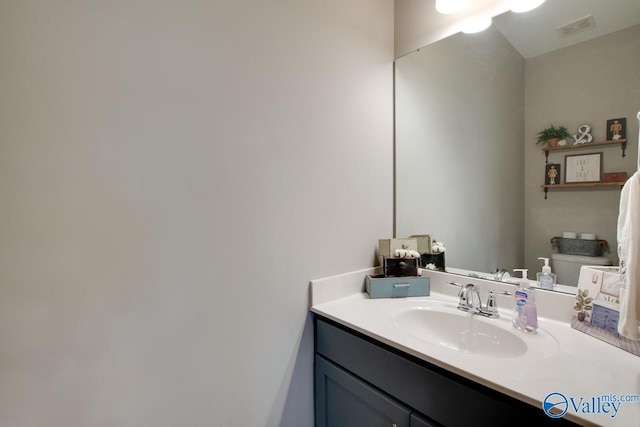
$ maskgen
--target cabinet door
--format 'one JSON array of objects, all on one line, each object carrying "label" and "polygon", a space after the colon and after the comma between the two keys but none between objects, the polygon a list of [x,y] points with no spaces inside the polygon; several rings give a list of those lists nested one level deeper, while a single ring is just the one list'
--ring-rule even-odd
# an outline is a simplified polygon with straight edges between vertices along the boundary
[{"label": "cabinet door", "polygon": [[354,376],[338,367],[320,356],[315,357],[315,379],[316,421],[316,427],[409,427],[409,419],[410,411],[403,405]]}]

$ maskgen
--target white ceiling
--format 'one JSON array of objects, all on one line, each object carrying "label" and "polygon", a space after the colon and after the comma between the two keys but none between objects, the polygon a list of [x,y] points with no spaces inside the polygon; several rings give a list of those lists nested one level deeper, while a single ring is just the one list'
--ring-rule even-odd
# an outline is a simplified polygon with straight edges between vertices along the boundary
[{"label": "white ceiling", "polygon": [[[562,48],[632,26],[640,23],[640,0],[548,0],[538,8],[532,11],[521,14],[508,12],[493,18],[493,24],[511,43],[520,53],[523,57],[528,58]],[[592,14],[596,23],[594,28],[565,37],[558,32],[557,28],[587,16]]]},{"label": "white ceiling", "polygon": [[[470,0],[470,6],[464,11],[451,15],[440,14],[435,9],[435,0],[396,0],[396,14],[402,14],[405,10],[415,15],[419,12],[418,16],[403,16],[404,22],[409,22],[419,28],[421,34],[411,36],[423,41],[422,45],[429,44],[459,31],[461,22],[473,16],[488,14],[494,16],[493,24],[510,41],[523,57],[528,58],[562,48],[616,31],[635,25],[640,23],[640,0],[548,0],[535,10],[519,14],[508,11],[510,0]],[[587,16],[593,15],[595,22],[595,28],[567,37],[561,36],[557,28]],[[402,8],[398,7],[398,2],[411,6]],[[396,52],[397,56],[408,53],[408,52]],[[412,50],[420,46],[412,46]]]}]

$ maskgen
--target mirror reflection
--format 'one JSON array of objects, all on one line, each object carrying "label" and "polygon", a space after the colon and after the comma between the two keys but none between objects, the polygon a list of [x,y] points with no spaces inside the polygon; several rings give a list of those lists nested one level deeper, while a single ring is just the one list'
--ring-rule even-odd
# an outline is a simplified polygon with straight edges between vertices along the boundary
[{"label": "mirror reflection", "polygon": [[[536,11],[520,15],[509,12],[494,18],[492,27],[478,34],[455,34],[396,60],[396,237],[429,233],[447,246],[447,271],[496,278],[492,272],[525,268],[533,280],[544,264],[538,257],[551,258],[552,271],[558,274],[558,282],[575,289],[580,265],[617,265],[616,230],[621,185],[563,186],[549,189],[546,200],[543,186],[551,164],[558,166],[557,183],[566,183],[566,161],[601,158],[600,172],[633,174],[636,167],[638,123],[635,117],[640,105],[640,6],[623,0],[613,2],[548,0]],[[594,142],[607,141],[607,120],[626,118],[626,154],[623,158],[622,143],[572,147],[573,138],[567,138],[567,148],[546,153],[536,143],[536,134],[551,125],[566,126],[572,135],[583,125],[588,125]],[[551,239],[573,236],[609,242],[610,251],[604,251],[604,244],[586,255],[559,257]]]}]

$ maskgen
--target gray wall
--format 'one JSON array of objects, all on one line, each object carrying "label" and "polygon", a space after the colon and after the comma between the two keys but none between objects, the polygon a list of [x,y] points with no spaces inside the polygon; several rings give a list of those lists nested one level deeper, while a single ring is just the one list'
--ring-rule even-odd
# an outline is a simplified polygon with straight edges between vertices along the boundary
[{"label": "gray wall", "polygon": [[396,61],[396,233],[400,238],[412,234],[432,233],[436,239],[443,241],[447,247],[446,265],[484,271],[500,268],[517,269],[523,262],[523,152],[524,60],[494,27],[481,33],[472,35],[459,34],[425,47]]},{"label": "gray wall", "polygon": [[170,1],[102,2],[37,0],[0,2],[0,279],[0,426],[312,426],[312,334],[308,313],[308,280],[371,266],[378,239],[392,234],[392,119],[393,3],[385,0],[301,2],[261,1]]},{"label": "gray wall", "polygon": [[612,248],[610,256],[615,266],[618,261],[616,251],[616,230],[620,191],[619,187],[604,189],[571,189],[550,191],[545,201],[540,186],[544,181],[545,165],[543,152],[535,144],[535,134],[549,124],[566,125],[573,134],[581,124],[590,124],[594,140],[601,141],[606,138],[606,120],[627,117],[627,155],[623,160],[619,145],[551,153],[550,162],[563,164],[562,176],[564,181],[564,155],[603,152],[603,172],[627,171],[630,176],[636,169],[638,138],[638,123],[635,117],[640,107],[640,24],[609,35],[526,60],[525,157],[525,264],[532,272],[539,271],[542,264],[536,257],[549,256],[552,250],[549,240],[565,231],[591,232],[608,241]]}]

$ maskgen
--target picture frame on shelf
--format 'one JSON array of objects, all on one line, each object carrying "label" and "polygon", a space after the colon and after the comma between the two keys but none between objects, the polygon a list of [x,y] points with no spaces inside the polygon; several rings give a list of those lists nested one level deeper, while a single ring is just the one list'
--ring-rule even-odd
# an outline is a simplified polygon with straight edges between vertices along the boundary
[{"label": "picture frame on shelf", "polygon": [[602,160],[603,152],[598,152],[596,153],[573,155],[566,155],[564,164],[565,174],[565,184],[576,183],[600,183],[603,179]]},{"label": "picture frame on shelf", "polygon": [[553,163],[549,163],[545,165],[545,185],[557,185],[561,183],[561,164]]},{"label": "picture frame on shelf", "polygon": [[614,141],[622,139],[626,139],[626,118],[619,118],[615,119],[611,119],[607,120],[606,125],[606,141]]}]

